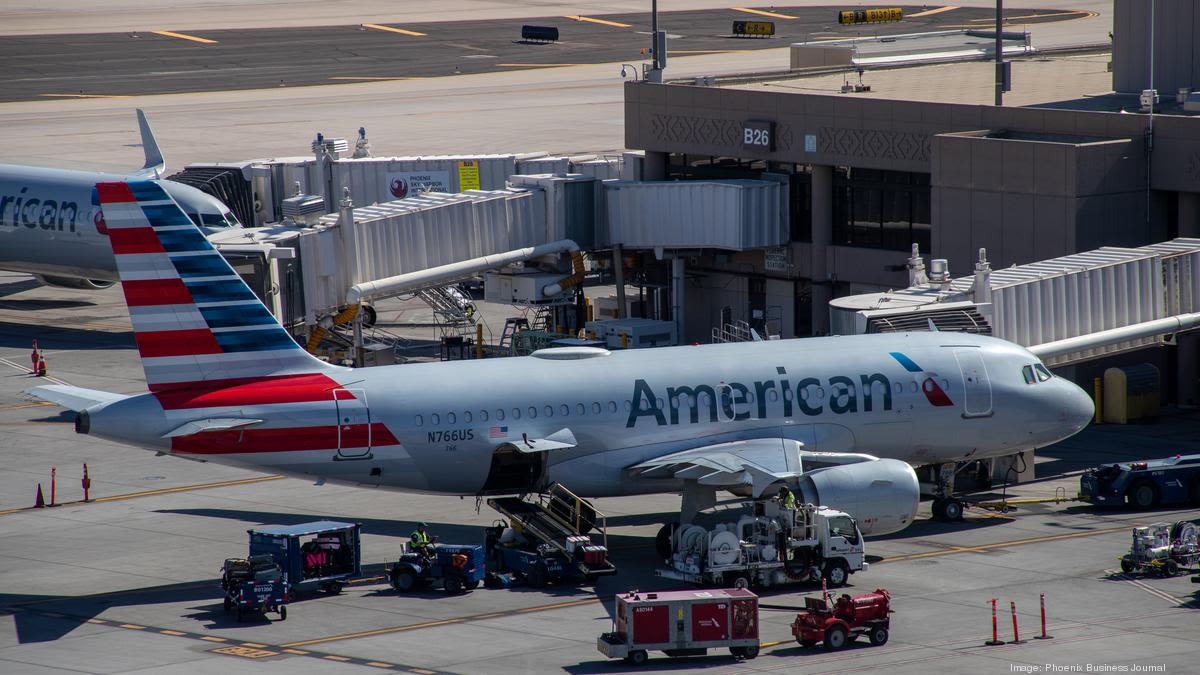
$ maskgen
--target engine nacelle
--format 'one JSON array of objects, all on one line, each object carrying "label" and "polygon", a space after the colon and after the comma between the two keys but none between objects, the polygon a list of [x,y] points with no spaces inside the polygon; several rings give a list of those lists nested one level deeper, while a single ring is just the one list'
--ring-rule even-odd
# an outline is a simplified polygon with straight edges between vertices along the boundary
[{"label": "engine nacelle", "polygon": [[100,290],[109,288],[113,286],[115,282],[107,280],[41,275],[39,274],[34,277],[41,283],[47,285],[66,288],[89,290]]},{"label": "engine nacelle", "polygon": [[799,480],[799,487],[804,502],[822,505],[849,513],[856,520],[863,535],[889,534],[904,529],[913,522],[920,497],[918,480],[913,468],[905,462],[892,459],[878,459],[864,462],[817,469],[803,475]]}]

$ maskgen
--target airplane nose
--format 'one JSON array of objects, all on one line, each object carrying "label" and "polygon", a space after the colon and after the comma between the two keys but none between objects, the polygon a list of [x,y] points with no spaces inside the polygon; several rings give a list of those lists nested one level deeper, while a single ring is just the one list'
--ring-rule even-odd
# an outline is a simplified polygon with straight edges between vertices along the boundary
[{"label": "airplane nose", "polygon": [[1062,414],[1064,423],[1070,427],[1072,433],[1078,432],[1087,426],[1094,419],[1095,409],[1093,401],[1086,391],[1074,384],[1064,379],[1062,381],[1067,387],[1062,405]]}]

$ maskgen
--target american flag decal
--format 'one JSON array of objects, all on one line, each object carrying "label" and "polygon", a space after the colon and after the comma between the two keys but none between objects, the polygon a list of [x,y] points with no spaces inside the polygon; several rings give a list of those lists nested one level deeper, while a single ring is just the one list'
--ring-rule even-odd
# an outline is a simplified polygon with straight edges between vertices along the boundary
[{"label": "american flag decal", "polygon": [[492,439],[506,438],[508,434],[508,426],[490,426],[488,437]]}]

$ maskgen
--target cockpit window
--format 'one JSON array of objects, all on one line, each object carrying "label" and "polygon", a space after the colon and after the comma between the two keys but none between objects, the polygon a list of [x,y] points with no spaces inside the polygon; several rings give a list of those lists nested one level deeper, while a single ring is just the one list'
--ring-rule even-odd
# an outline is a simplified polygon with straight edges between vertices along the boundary
[{"label": "cockpit window", "polygon": [[1040,364],[1033,364],[1036,371],[1038,381],[1047,381],[1053,377],[1051,373],[1045,367],[1045,366],[1039,363]]},{"label": "cockpit window", "polygon": [[239,224],[235,215],[231,212],[226,212],[222,214],[217,214],[205,213],[200,216],[203,225],[209,227],[218,227],[222,228],[229,227],[235,227]]},{"label": "cockpit window", "polygon": [[1037,380],[1034,373],[1034,369],[1032,365],[1026,365],[1022,367],[1022,373],[1024,380],[1026,384],[1035,384]]}]

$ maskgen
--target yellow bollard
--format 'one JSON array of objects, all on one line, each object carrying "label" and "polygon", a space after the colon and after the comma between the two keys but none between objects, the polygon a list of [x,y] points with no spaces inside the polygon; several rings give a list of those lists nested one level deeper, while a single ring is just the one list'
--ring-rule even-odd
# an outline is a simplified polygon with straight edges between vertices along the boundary
[{"label": "yellow bollard", "polygon": [[1094,423],[1099,424],[1103,423],[1102,407],[1103,403],[1102,392],[1102,377],[1094,377],[1094,406],[1095,410],[1094,417]]},{"label": "yellow bollard", "polygon": [[585,296],[586,318],[587,321],[590,322],[594,320],[594,307],[592,303],[591,299]]},{"label": "yellow bollard", "polygon": [[621,343],[621,349],[627,349],[629,345],[629,334],[625,332],[620,333]]}]

